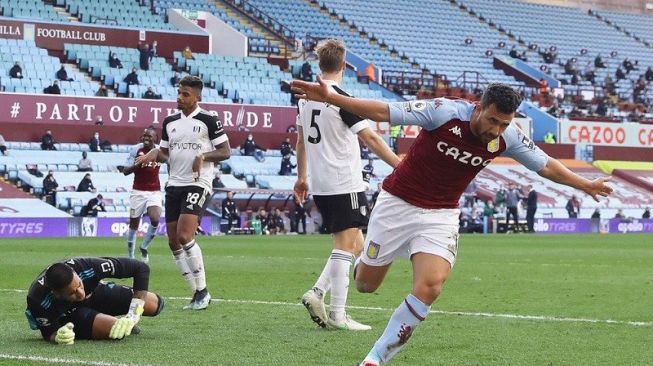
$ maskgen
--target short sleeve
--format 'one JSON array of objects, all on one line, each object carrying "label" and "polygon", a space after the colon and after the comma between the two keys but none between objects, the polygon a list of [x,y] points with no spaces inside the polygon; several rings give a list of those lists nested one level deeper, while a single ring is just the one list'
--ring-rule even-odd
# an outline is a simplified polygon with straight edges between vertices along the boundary
[{"label": "short sleeve", "polygon": [[[458,119],[467,120],[469,116],[461,116],[460,102],[450,100],[443,98],[437,98],[430,100],[421,100],[402,102],[389,103],[390,123],[394,125],[414,125],[419,126],[427,130],[433,130],[453,119]],[[462,102],[466,104],[463,109],[467,108],[469,111],[473,110],[473,105],[466,102]]]},{"label": "short sleeve", "polygon": [[343,109],[340,109],[339,113],[342,120],[348,127],[355,134],[366,128],[370,126],[369,120],[363,118],[357,115],[347,111]]},{"label": "short sleeve", "polygon": [[208,134],[209,138],[214,146],[217,146],[223,143],[228,141],[228,138],[226,134],[222,123],[217,116],[212,115],[208,123],[207,122]]},{"label": "short sleeve", "polygon": [[138,145],[133,146],[129,153],[128,157],[125,163],[126,166],[130,166],[133,165],[135,160],[137,156],[138,150],[143,146],[142,143],[136,144]]},{"label": "short sleeve", "polygon": [[517,127],[513,124],[510,125],[503,134],[506,144],[506,149],[502,155],[513,158],[514,159],[532,171],[538,172],[544,168],[548,161],[548,155],[543,151],[527,136]]},{"label": "short sleeve", "polygon": [[166,121],[165,120],[162,129],[162,135],[160,143],[160,147],[164,148],[168,148],[169,146],[169,139],[167,129],[168,122]]}]

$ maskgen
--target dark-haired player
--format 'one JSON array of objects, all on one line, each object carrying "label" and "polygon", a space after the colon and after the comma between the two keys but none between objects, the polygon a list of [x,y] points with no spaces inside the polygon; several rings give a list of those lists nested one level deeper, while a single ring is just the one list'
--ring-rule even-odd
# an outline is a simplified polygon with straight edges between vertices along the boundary
[{"label": "dark-haired player", "polygon": [[201,99],[203,83],[198,77],[186,76],[180,81],[177,100],[179,112],[164,119],[160,147],[152,150],[148,154],[137,157],[136,164],[143,164],[168,161],[169,179],[166,186],[165,214],[169,244],[177,266],[193,291],[192,301],[184,309],[201,310],[209,305],[211,297],[207,288],[202,252],[195,240],[195,234],[204,205],[212,190],[212,184],[214,164],[220,161],[228,159],[230,155],[230,148],[228,138],[224,131],[222,124],[215,116],[200,108],[198,103]]},{"label": "dark-haired player", "polygon": [[413,268],[413,289],[392,315],[385,330],[363,361],[363,366],[375,366],[386,363],[401,350],[416,328],[427,317],[431,305],[438,296],[455,262],[458,246],[459,216],[458,201],[464,190],[474,177],[497,156],[509,156],[545,178],[583,191],[598,201],[598,196],[607,196],[613,189],[604,183],[611,178],[605,177],[590,181],[572,172],[557,160],[546,155],[511,122],[520,103],[520,96],[509,86],[501,84],[490,84],[482,97],[480,104],[442,98],[390,104],[378,101],[355,99],[336,93],[320,78],[316,84],[293,80],[294,90],[299,97],[335,105],[359,116],[377,121],[388,121],[394,125],[416,125],[422,128],[406,156],[395,170],[385,180],[369,222],[363,253],[354,271],[358,290],[362,292],[374,292],[380,285],[396,256],[409,255]]},{"label": "dark-haired player", "polygon": [[162,209],[162,197],[159,176],[160,163],[152,162],[145,164],[135,164],[135,159],[139,156],[145,155],[155,147],[156,131],[151,128],[145,129],[141,138],[141,143],[133,147],[128,158],[127,165],[123,168],[122,173],[127,176],[134,172],[134,179],[133,188],[130,197],[130,213],[129,229],[127,240],[128,254],[129,258],[134,258],[136,236],[140,222],[141,217],[146,213],[150,219],[150,224],[141,244],[140,249],[142,259],[145,263],[149,262],[148,248],[157,231]]},{"label": "dark-haired player", "polygon": [[[62,262],[54,263],[39,274],[28,291],[26,316],[32,329],[39,329],[44,339],[60,344],[73,344],[75,339],[120,339],[131,334],[133,328],[139,321],[141,316],[157,316],[164,307],[163,297],[148,291],[149,279],[149,268],[147,264],[129,258],[73,258]],[[102,282],[106,278],[133,278],[133,286],[129,287]]]}]

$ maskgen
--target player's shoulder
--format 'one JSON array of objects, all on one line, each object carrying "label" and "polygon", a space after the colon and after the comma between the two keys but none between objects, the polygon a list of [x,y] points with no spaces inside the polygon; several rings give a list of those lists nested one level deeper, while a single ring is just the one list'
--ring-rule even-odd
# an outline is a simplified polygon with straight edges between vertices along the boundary
[{"label": "player's shoulder", "polygon": [[353,97],[352,95],[348,93],[338,85],[334,85],[336,84],[330,86],[339,94],[344,96]]},{"label": "player's shoulder", "polygon": [[506,142],[506,145],[509,146],[514,144],[523,142],[525,140],[530,140],[526,134],[514,123],[510,123],[507,127],[502,134],[502,136]]},{"label": "player's shoulder", "polygon": [[181,111],[177,111],[177,112],[166,117],[163,122],[163,123],[165,127],[165,124],[173,122],[178,120],[181,119],[182,115]]},{"label": "player's shoulder", "polygon": [[441,97],[432,99],[431,104],[436,111],[440,111],[449,119],[458,119],[462,121],[470,121],[474,110],[477,106],[476,104],[463,99]]}]

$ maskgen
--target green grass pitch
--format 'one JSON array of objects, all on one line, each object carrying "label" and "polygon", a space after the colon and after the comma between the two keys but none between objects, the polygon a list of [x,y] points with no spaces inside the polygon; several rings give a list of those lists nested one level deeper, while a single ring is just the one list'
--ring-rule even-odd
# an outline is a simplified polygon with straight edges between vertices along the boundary
[{"label": "green grass pitch", "polygon": [[[191,312],[181,310],[191,293],[173,263],[165,238],[156,238],[152,245],[150,289],[167,298],[166,309],[159,317],[141,320],[142,333],[121,341],[78,341],[72,346],[57,346],[41,341],[39,332],[29,330],[25,316],[25,290],[40,271],[55,260],[70,256],[123,256],[126,250],[123,239],[92,238],[0,240],[0,365],[83,364],[114,366],[126,364],[161,365],[353,365],[362,359],[384,328],[392,312],[411,289],[411,263],[402,259],[394,264],[381,288],[374,294],[360,294],[350,285],[349,312],[353,318],[373,326],[373,331],[360,333],[329,331],[316,328],[299,302],[301,295],[315,282],[330,251],[330,238],[326,236],[199,237],[204,255],[209,287],[215,300],[207,311]],[[458,261],[439,299],[432,308],[433,312],[415,333],[408,345],[390,364],[395,365],[542,365],[653,365],[653,237],[649,235],[593,235],[571,236],[497,235],[461,236]]]}]

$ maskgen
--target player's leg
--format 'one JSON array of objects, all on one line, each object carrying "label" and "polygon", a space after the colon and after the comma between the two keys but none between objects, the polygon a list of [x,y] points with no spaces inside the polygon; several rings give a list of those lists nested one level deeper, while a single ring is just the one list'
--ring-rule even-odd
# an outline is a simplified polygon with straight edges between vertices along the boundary
[{"label": "player's leg", "polygon": [[150,224],[140,247],[142,258],[145,263],[149,262],[148,249],[158,229],[161,213],[161,209],[160,204],[158,205],[147,206],[147,213],[150,220]]},{"label": "player's leg", "polygon": [[186,253],[187,263],[192,273],[195,280],[196,294],[192,310],[198,310],[206,309],[210,302],[211,296],[207,288],[205,271],[202,251],[195,239],[195,235],[199,222],[198,218],[202,215],[204,205],[209,195],[207,191],[202,188],[193,186],[194,187],[184,187],[185,195],[182,200],[180,215],[177,224],[177,238],[183,249]]},{"label": "player's leg", "polygon": [[192,291],[193,295],[189,304],[183,307],[185,309],[191,309],[196,297],[196,282],[188,263],[187,255],[182,246],[177,235],[177,231],[178,221],[183,203],[182,196],[183,192],[180,192],[179,187],[166,187],[165,213],[166,221],[166,228],[169,246],[174,258],[175,264],[184,279],[189,285]]},{"label": "player's leg", "polygon": [[127,240],[128,258],[135,258],[135,243],[139,225],[140,223],[140,216],[138,217],[130,217],[129,224],[129,230],[127,236]]},{"label": "player's leg", "polygon": [[143,191],[133,190],[130,196],[130,214],[129,229],[127,238],[128,256],[130,258],[134,258],[136,237],[141,217],[145,212],[147,204],[147,197]]}]

